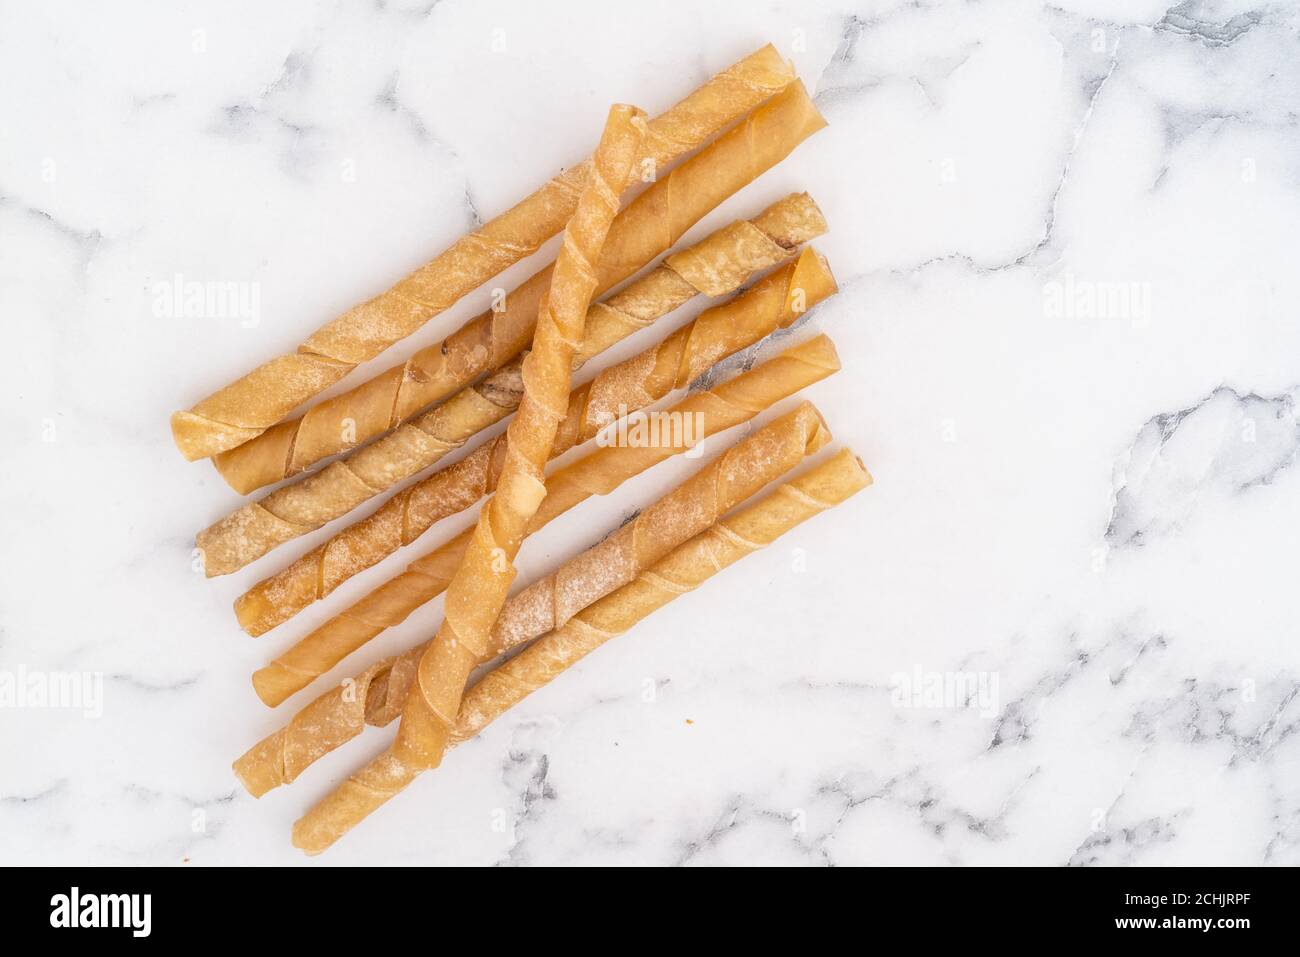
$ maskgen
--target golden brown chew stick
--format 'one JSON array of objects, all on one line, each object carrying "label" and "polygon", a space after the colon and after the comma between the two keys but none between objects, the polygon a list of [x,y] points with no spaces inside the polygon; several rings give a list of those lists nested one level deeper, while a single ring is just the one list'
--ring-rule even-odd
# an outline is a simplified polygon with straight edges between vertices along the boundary
[{"label": "golden brown chew stick", "polygon": [[[518,358],[480,382],[352,454],[238,509],[197,535],[208,577],[232,573],[276,547],[350,511],[367,500],[433,464],[481,430],[502,420],[517,406],[521,392]],[[789,258],[797,247],[825,231],[825,221],[808,194],[792,194],[750,220],[730,224],[689,249],[669,255],[657,269],[589,310],[583,347],[575,358],[575,369],[610,346],[674,310],[699,293],[718,296],[735,290],[749,275]]]},{"label": "golden brown chew stick", "polygon": [[[252,676],[255,690],[264,703],[274,707],[389,627],[399,624],[412,612],[444,591],[464,553],[471,532],[467,531],[411,562],[406,569],[321,625]],[[706,437],[748,421],[764,409],[839,370],[840,364],[831,341],[823,335],[788,349],[747,372],[706,391],[692,393],[668,410],[678,416],[702,416],[700,433]],[[529,527],[533,532],[593,495],[607,494],[627,479],[682,451],[678,448],[650,445],[642,447],[600,447],[548,477],[546,484],[547,495]]]},{"label": "golden brown chew stick", "polygon": [[542,473],[567,406],[572,360],[583,339],[586,313],[597,284],[596,265],[602,243],[619,205],[616,184],[625,183],[645,122],[617,105],[611,111],[585,189],[567,226],[544,306],[539,311],[531,348],[520,369],[524,390],[518,411],[507,428],[507,447],[497,490],[484,506],[465,546],[464,556],[447,586],[444,620],[416,667],[417,682],[404,707],[394,748],[405,764],[421,769],[438,766],[470,672],[487,650],[492,629],[516,573],[514,558],[547,491]]},{"label": "golden brown chew stick", "polygon": [[[842,502],[871,483],[870,474],[847,449],[801,477],[780,486],[772,493],[677,548],[631,582],[577,613],[564,627],[536,641],[516,657],[493,670],[466,693],[448,737],[448,747],[471,738],[496,717],[610,639],[622,633],[675,598],[694,589],[721,570],[770,543],[803,521]],[[396,744],[342,783],[294,824],[293,844],[309,853],[320,853],[409,783],[424,767],[416,763]],[[419,693],[414,687],[407,701]]]},{"label": "golden brown chew stick", "polygon": [[[507,296],[502,309],[477,316],[442,342],[418,351],[411,358],[342,394],[316,404],[300,418],[284,422],[213,460],[223,477],[241,494],[292,475],[309,465],[383,433],[504,363],[528,346],[550,275],[550,268],[540,271]],[[608,236],[598,268],[598,294],[630,276],[673,245],[699,218],[789,154],[799,143],[826,124],[797,80],[727,133],[658,180],[620,212]]]},{"label": "golden brown chew stick", "polygon": [[[209,456],[246,442],[284,417],[296,407],[340,379],[358,363],[374,357],[504,269],[528,256],[563,228],[574,209],[590,168],[590,159],[559,174],[527,198],[462,239],[380,296],[352,309],[317,330],[295,353],[279,356],[172,418],[173,435],[179,449],[190,460]],[[642,161],[659,169],[695,148],[793,81],[793,70],[770,45],[729,67],[650,123],[641,153]]]},{"label": "golden brown chew stick", "polygon": [[757,502],[706,530],[616,591],[576,612],[566,624],[542,638],[486,675],[465,694],[452,737],[452,744],[472,738],[494,719],[605,642],[622,633],[675,598],[694,589],[721,570],[762,547],[809,518],[840,503],[872,483],[871,475],[847,448],[804,475],[782,485]]},{"label": "golden brown chew stick", "polygon": [[[539,615],[537,595],[565,595],[558,607],[563,618],[624,584],[672,550],[717,521],[722,515],[797,465],[806,456],[817,452],[830,438],[812,403],[805,402],[735,445],[604,540],[568,562],[555,573],[508,600],[494,629],[484,662],[550,629],[543,626],[557,616]],[[319,697],[291,719],[289,724],[252,748],[234,764],[236,773],[255,796],[296,777],[306,766],[358,734],[366,722],[375,723],[383,697],[400,700],[408,688],[419,653],[406,652],[395,672],[395,657],[384,663],[382,688],[375,684],[380,672],[373,666],[354,680]],[[396,716],[392,708],[385,717]]]},{"label": "golden brown chew stick", "polygon": [[[717,362],[754,343],[776,329],[786,327],[806,310],[836,291],[834,280],[824,260],[813,249],[806,249],[797,261],[781,268],[729,302],[715,306],[642,353],[608,369],[571,393],[566,414],[550,454],[553,458],[594,437],[602,428],[686,385]],[[393,497],[370,516],[350,526],[245,593],[235,603],[236,616],[246,632],[258,636],[285,621],[313,601],[326,597],[339,584],[414,541],[439,521],[471,505],[495,488],[507,440],[500,436],[478,447],[466,458],[431,475]]]},{"label": "golden brown chew stick", "polygon": [[494,624],[490,649],[494,656],[561,627],[582,609],[629,582],[676,547],[719,520],[721,516],[797,464],[796,455],[810,455],[830,441],[830,435],[812,403],[806,402],[729,451],[710,468],[701,471],[570,562],[513,596]]}]

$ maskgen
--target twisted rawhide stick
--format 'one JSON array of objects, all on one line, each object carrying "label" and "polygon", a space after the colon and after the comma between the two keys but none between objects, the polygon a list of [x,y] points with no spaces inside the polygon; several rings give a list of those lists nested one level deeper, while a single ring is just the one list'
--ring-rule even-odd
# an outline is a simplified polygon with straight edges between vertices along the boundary
[{"label": "twisted rawhide stick", "polygon": [[[471,536],[468,530],[412,562],[398,574],[319,627],[253,675],[254,688],[263,702],[274,707],[386,629],[398,624],[419,607],[444,592],[464,554]],[[841,367],[832,342],[824,335],[788,349],[747,372],[706,391],[694,392],[668,410],[674,421],[699,421],[698,436],[704,438],[746,422],[763,410],[837,371]],[[677,443],[600,447],[553,474],[546,481],[547,495],[528,530],[532,533],[591,496],[608,494],[625,480],[684,450]]]},{"label": "twisted rawhide stick", "polygon": [[[407,360],[345,393],[316,404],[300,418],[281,423],[213,461],[231,486],[243,493],[290,476],[317,461],[378,436],[518,355],[531,341],[539,305],[551,280],[548,266],[508,295],[498,310],[478,315],[442,342],[420,350]],[[597,270],[596,295],[627,278],[672,246],[697,221],[725,199],[788,155],[797,145],[825,124],[800,82],[795,82],[728,132],[654,183],[627,206],[611,227]]]},{"label": "twisted rawhide stick", "polygon": [[873,482],[863,463],[847,448],[805,474],[776,488],[773,492],[729,518],[722,520],[669,554],[630,583],[581,610],[559,629],[537,640],[518,655],[489,672],[465,694],[450,743],[458,744],[477,735],[485,726],[610,639],[625,632],[653,612],[686,593],[745,556],[772,543],[776,538],[817,514],[836,506]]},{"label": "twisted rawhide stick", "polygon": [[[846,449],[805,475],[785,483],[753,505],[720,522],[673,551],[631,582],[577,613],[565,626],[543,637],[514,658],[490,672],[464,695],[453,726],[445,738],[448,747],[474,737],[484,726],[607,641],[624,632],[656,610],[815,515],[837,505],[871,483],[871,477],[859,460]],[[310,854],[321,852],[411,782],[426,765],[412,761],[401,745],[401,729],[396,743],[317,803],[293,828],[293,843]],[[421,696],[418,683],[407,697],[407,714],[410,701]]]},{"label": "twisted rawhide stick", "polygon": [[[484,662],[563,624],[581,609],[627,583],[672,550],[717,521],[725,513],[823,447],[831,438],[815,408],[807,401],[740,442],[599,543],[507,601],[495,625]],[[317,698],[281,729],[250,749],[233,767],[243,784],[256,797],[297,777],[307,765],[359,734],[366,723],[387,723],[397,711],[382,704],[403,699],[426,643],[401,655],[392,657]]]},{"label": "twisted rawhide stick", "polygon": [[[574,390],[550,454],[553,458],[594,437],[602,428],[686,385],[716,363],[794,321],[809,308],[835,292],[835,282],[822,256],[807,248],[800,257],[729,302],[715,306],[646,351],[598,374],[592,381]],[[241,627],[258,636],[325,596],[342,582],[412,542],[439,521],[473,504],[496,487],[507,440],[498,436],[455,464],[435,473],[390,499],[375,513],[345,529],[276,574],[252,587],[234,605]]]},{"label": "twisted rawhide stick", "polygon": [[[283,543],[315,529],[430,466],[482,430],[502,420],[517,407],[522,390],[519,378],[520,359],[516,359],[478,384],[464,389],[373,443],[254,502],[249,503],[197,534],[208,577],[232,573]],[[794,194],[770,206],[752,220],[731,223],[694,246],[666,258],[657,269],[588,310],[584,345],[575,359],[575,370],[590,358],[669,313],[700,293],[716,297],[735,290],[749,275],[787,259],[797,247],[825,231],[825,220],[808,194]],[[339,548],[325,548],[319,556],[322,598],[344,577],[332,568],[345,555]],[[572,446],[567,420],[561,427],[557,448]],[[404,512],[415,492],[407,489],[400,496]],[[279,621],[270,621],[251,633],[259,634]]]},{"label": "twisted rawhide stick", "polygon": [[[383,294],[351,310],[317,330],[295,353],[279,356],[172,418],[173,436],[180,451],[191,460],[213,455],[248,441],[283,418],[298,405],[332,385],[361,362],[374,357],[504,269],[530,255],[565,226],[575,208],[591,167],[590,159],[561,173],[521,202],[462,239]],[[641,152],[641,169],[654,170],[693,150],[794,80],[792,69],[769,44],[722,72],[649,124]]]},{"label": "twisted rawhide stick", "polygon": [[595,264],[604,235],[618,207],[618,197],[612,184],[623,184],[640,136],[629,108],[613,108],[586,187],[568,226],[545,305],[538,318],[533,344],[521,370],[525,390],[517,413],[507,429],[508,445],[497,491],[485,505],[447,589],[445,619],[416,668],[416,684],[407,698],[392,751],[405,766],[428,770],[440,764],[469,673],[489,648],[492,627],[504,603],[515,572],[513,562],[530,523],[547,492],[541,474],[566,409],[572,358],[583,339],[585,315],[597,283]]}]

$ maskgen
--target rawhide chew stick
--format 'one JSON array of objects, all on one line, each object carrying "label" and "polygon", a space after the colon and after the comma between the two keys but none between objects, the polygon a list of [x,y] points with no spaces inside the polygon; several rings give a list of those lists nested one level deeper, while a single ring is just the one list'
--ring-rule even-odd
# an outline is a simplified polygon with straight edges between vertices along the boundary
[{"label": "rawhide chew stick", "polygon": [[[498,273],[531,254],[563,228],[575,208],[591,167],[590,159],[559,174],[527,198],[457,242],[383,294],[352,309],[317,330],[296,352],[275,358],[185,411],[172,415],[172,432],[178,448],[190,460],[210,456],[252,439],[306,401],[339,380],[356,365],[379,354]],[[792,69],[769,44],[723,71],[649,124],[636,170],[659,169],[697,147],[793,81]]]},{"label": "rawhide chew stick", "polygon": [[743,557],[767,545],[797,525],[838,504],[872,483],[872,478],[859,459],[848,450],[842,450],[826,462],[781,486],[754,504],[721,521],[678,548],[627,585],[576,612],[566,624],[529,645],[524,651],[489,672],[465,694],[451,738],[453,745],[472,738],[496,718],[601,645]]},{"label": "rawhide chew stick", "polygon": [[[197,534],[207,577],[233,573],[283,543],[318,528],[433,464],[482,430],[502,420],[517,407],[522,391],[518,357],[479,383],[466,388],[369,445],[255,501],[246,504]],[[668,314],[700,293],[717,297],[735,290],[750,275],[788,259],[799,245],[826,231],[825,220],[807,193],[789,195],[750,220],[731,223],[690,248],[668,256],[655,270],[588,310],[584,345],[575,359],[575,369],[610,346]],[[321,554],[322,584],[342,580],[328,571],[336,556]],[[408,489],[400,495],[408,500],[413,493]],[[325,584],[322,595],[334,586]]]},{"label": "rawhide chew stick", "polygon": [[604,236],[619,204],[615,185],[624,182],[641,134],[628,107],[613,107],[584,192],[567,227],[546,300],[538,318],[532,347],[521,368],[524,391],[518,411],[507,428],[507,450],[497,490],[484,506],[447,588],[444,620],[417,665],[416,682],[404,706],[393,751],[406,766],[424,770],[439,765],[469,674],[489,646],[491,631],[515,575],[514,558],[547,491],[542,473],[567,405],[572,358],[583,338],[586,312],[597,283],[595,265]]},{"label": "rawhide chew stick", "polygon": [[[508,295],[498,310],[481,314],[441,342],[416,352],[411,358],[344,393],[318,403],[299,418],[277,424],[259,436],[213,459],[221,475],[241,494],[293,475],[315,462],[376,437],[505,363],[525,349],[531,341],[539,305],[549,284],[551,268],[547,266]],[[633,274],[673,245],[694,224],[717,205],[789,154],[799,143],[826,124],[797,80],[721,137],[659,179],[636,198],[619,215],[609,233],[598,266],[597,296]]]},{"label": "rawhide chew stick", "polygon": [[[468,739],[505,711],[608,640],[630,629],[637,622],[807,519],[843,501],[872,482],[869,473],[851,453],[844,451],[805,475],[785,483],[764,498],[690,540],[624,586],[577,613],[564,627],[538,640],[514,658],[490,672],[466,694],[447,738],[448,747]],[[328,794],[294,824],[293,844],[309,853],[320,853],[413,780],[423,767],[410,761],[400,744],[400,725],[398,742]],[[418,684],[407,698],[408,703],[420,694]]]},{"label": "rawhide chew stick", "polygon": [[808,402],[756,433],[664,497],[585,552],[512,597],[493,626],[491,652],[500,653],[561,627],[582,609],[629,582],[677,546],[719,520],[721,516],[793,466],[799,456],[812,454],[830,441],[830,435],[813,404]]},{"label": "rawhide chew stick", "polygon": [[[410,563],[406,569],[321,625],[253,675],[254,688],[263,702],[274,707],[387,628],[400,623],[412,612],[445,591],[464,553],[472,530],[468,530]],[[708,389],[692,393],[668,410],[678,420],[699,422],[697,435],[707,437],[747,421],[766,408],[839,370],[840,364],[831,341],[823,335],[790,348],[737,377]],[[593,495],[607,494],[627,479],[682,451],[674,445],[601,446],[547,478],[545,498],[529,529],[531,533]]]},{"label": "rawhide chew stick", "polygon": [[[604,371],[570,394],[568,407],[550,454],[553,458],[594,437],[601,429],[683,387],[718,362],[796,320],[806,310],[835,292],[835,282],[823,258],[811,248],[734,299],[709,309],[657,345]],[[507,443],[504,435],[483,444],[460,461],[429,476],[395,496],[368,517],[344,529],[279,572],[254,586],[235,602],[239,623],[248,633],[259,636],[330,592],[349,577],[375,564],[404,545],[410,544],[437,522],[473,504],[496,487]]]},{"label": "rawhide chew stick", "polygon": [[[483,661],[487,661],[567,620],[578,610],[626,583],[673,549],[714,523],[717,519],[825,445],[831,438],[813,404],[805,402],[748,436],[599,543],[507,601],[497,621]],[[287,725],[253,747],[234,764],[237,775],[255,797],[298,776],[307,765],[354,737],[379,714],[391,720],[397,709],[383,710],[382,700],[400,700],[409,688],[418,654],[406,653],[383,662],[383,688],[375,686],[381,670],[374,665],[351,681],[324,694],[296,714]]]}]

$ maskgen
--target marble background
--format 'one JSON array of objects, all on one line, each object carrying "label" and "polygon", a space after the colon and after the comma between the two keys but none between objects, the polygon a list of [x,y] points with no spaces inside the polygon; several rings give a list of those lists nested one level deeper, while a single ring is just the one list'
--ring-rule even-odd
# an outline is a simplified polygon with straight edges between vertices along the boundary
[{"label": "marble background", "polygon": [[[186,464],[171,445],[167,417],[386,285],[586,151],[611,100],[661,110],[715,71],[769,40],[794,60],[831,126],[693,230],[689,240],[798,188],[811,191],[832,224],[821,241],[843,288],[809,323],[835,337],[847,368],[810,392],[836,432],[874,471],[876,486],[665,610],[523,704],[314,864],[1300,864],[1300,644],[1296,621],[1299,470],[1300,11],[1295,3],[1129,0],[692,3],[369,2],[4,3],[0,14],[0,310],[5,347],[0,405],[0,671],[102,673],[102,715],[33,706],[0,708],[0,863],[301,864],[288,830],[302,810],[385,740],[377,730],[259,802],[237,787],[228,763],[280,721],[251,694],[250,670],[406,562],[399,554],[278,632],[254,642],[235,627],[232,598],[320,535],[222,580],[192,571],[193,533],[239,501],[206,463]],[[524,580],[552,567],[689,472],[693,462],[663,468],[557,522],[523,550]],[[176,276],[257,284],[258,320],[157,318],[152,290]],[[359,658],[406,646],[437,623],[436,602]],[[415,337],[432,343],[486,304],[478,292]],[[981,681],[982,699],[906,692],[965,675]],[[376,370],[411,350],[407,341],[367,368]]]}]

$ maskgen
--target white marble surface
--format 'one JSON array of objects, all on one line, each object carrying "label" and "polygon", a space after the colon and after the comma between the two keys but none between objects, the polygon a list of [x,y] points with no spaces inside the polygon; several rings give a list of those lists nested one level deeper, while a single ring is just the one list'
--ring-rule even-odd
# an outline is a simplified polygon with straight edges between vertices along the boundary
[{"label": "white marble surface", "polygon": [[[810,391],[838,436],[870,464],[877,486],[649,620],[507,716],[316,863],[1300,864],[1300,644],[1296,616],[1300,351],[1296,265],[1300,226],[1300,15],[1294,3],[1077,0],[1037,2],[501,3],[27,3],[5,0],[0,18],[0,311],[5,347],[0,466],[0,673],[102,673],[102,715],[34,707],[0,709],[0,862],[303,863],[287,836],[300,811],[385,740],[377,730],[260,802],[239,790],[228,763],[279,721],[250,692],[251,669],[404,563],[398,555],[282,630],[255,642],[234,626],[231,599],[305,543],[214,582],[191,570],[192,533],[238,502],[206,463],[185,464],[171,446],[166,417],[400,275],[585,151],[611,99],[660,110],[712,72],[770,39],[794,60],[832,125],[695,229],[689,239],[799,188],[812,192],[833,226],[821,242],[844,288],[812,321],[838,342],[846,371]],[[559,522],[524,549],[524,578],[551,567],[690,470],[678,462]],[[156,318],[151,289],[174,276],[256,283],[258,320]],[[906,697],[898,675],[981,676],[985,706]],[[435,603],[359,658],[407,645],[437,622]],[[476,293],[417,337],[432,342],[485,304]]]}]

